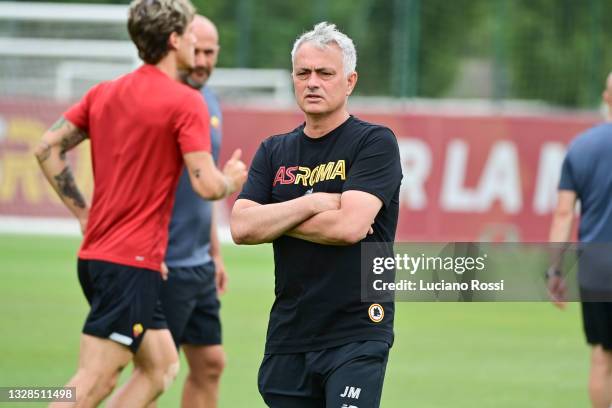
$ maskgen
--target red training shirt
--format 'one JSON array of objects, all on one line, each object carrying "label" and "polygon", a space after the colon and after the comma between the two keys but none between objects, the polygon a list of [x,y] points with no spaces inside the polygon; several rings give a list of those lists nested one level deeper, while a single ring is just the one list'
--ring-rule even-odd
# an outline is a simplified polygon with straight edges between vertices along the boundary
[{"label": "red training shirt", "polygon": [[205,102],[197,91],[172,79],[153,65],[145,64],[136,70],[113,81],[102,83],[92,88],[81,101],[69,109],[64,115],[66,119],[88,134],[90,139],[94,180],[94,193],[85,236],[79,254],[80,259],[94,259],[158,271],[164,258],[168,237],[168,226],[174,201],[174,194],[183,163],[182,154],[197,151],[210,151],[209,117]]}]

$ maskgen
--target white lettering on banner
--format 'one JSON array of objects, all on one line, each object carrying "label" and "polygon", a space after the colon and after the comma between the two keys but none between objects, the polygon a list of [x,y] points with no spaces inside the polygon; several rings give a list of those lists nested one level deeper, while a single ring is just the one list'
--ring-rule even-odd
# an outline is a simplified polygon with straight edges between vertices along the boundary
[{"label": "white lettering on banner", "polygon": [[539,215],[548,214],[555,208],[558,186],[562,164],[566,153],[566,148],[563,143],[550,143],[543,144],[539,159],[537,178],[535,189],[533,205],[534,212]]},{"label": "white lettering on banner", "polygon": [[424,142],[420,140],[411,138],[403,138],[398,140],[403,177],[400,192],[400,200],[402,204],[413,210],[422,210],[426,208],[428,202],[425,188],[425,184],[430,174],[432,164],[430,147]]},{"label": "white lettering on banner", "polygon": [[459,140],[452,140],[448,145],[445,166],[443,175],[440,207],[447,211],[466,212],[488,212],[498,199],[504,211],[508,213],[517,213],[521,210],[522,202],[522,196],[517,152],[516,147],[512,142],[502,141],[495,143],[492,148],[476,189],[464,187],[468,161],[469,148],[467,143]]},{"label": "white lettering on banner", "polygon": [[495,201],[499,200],[503,209],[508,213],[515,214],[521,210],[522,202],[522,196],[517,149],[513,142],[506,141],[500,141],[494,145],[482,174],[478,189],[477,209],[481,212],[486,212],[492,207]]},{"label": "white lettering on banner", "polygon": [[468,146],[465,142],[458,140],[451,140],[447,146],[445,163],[442,183],[441,200],[440,204],[443,209],[449,211],[460,211],[469,212],[474,211],[477,204],[476,195],[472,189],[463,188],[467,166]]}]

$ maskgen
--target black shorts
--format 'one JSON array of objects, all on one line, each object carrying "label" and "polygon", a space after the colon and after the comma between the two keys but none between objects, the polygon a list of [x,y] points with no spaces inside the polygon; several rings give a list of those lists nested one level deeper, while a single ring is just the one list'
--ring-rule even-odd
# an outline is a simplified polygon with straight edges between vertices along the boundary
[{"label": "black shorts", "polygon": [[583,325],[584,330],[588,344],[593,345],[601,345],[605,350],[612,351],[612,302],[581,302],[582,307]]},{"label": "black shorts", "polygon": [[169,268],[168,280],[162,283],[161,303],[167,323],[177,347],[182,344],[203,345],[219,345],[222,341],[221,335],[220,308],[217,292],[215,276],[215,267],[213,261],[201,266],[189,267]]},{"label": "black shorts", "polygon": [[379,407],[389,349],[389,344],[379,341],[354,342],[341,346],[318,351],[290,354],[266,354],[259,370],[258,386],[265,403],[272,408],[320,408],[331,407],[336,408],[349,407],[374,408]]},{"label": "black shorts", "polygon": [[[135,354],[146,330],[163,326],[164,318],[159,303],[159,296],[161,289],[161,276],[159,272],[151,270],[95,260],[84,260],[78,259],[78,276],[83,291],[91,307],[90,311],[86,319],[82,332],[89,335],[110,339],[127,347]],[[154,319],[159,320],[154,325]]]}]

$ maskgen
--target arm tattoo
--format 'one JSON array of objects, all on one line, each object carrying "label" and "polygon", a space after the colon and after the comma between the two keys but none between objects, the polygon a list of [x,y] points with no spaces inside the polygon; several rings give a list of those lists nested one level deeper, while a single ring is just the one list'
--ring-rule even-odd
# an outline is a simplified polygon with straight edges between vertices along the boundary
[{"label": "arm tattoo", "polygon": [[[60,117],[51,127],[48,131],[53,132],[61,131],[61,138],[59,141],[59,148],[60,146],[59,157],[63,162],[66,158],[66,152],[68,151],[77,145],[87,137],[86,133],[72,124],[63,117]],[[43,163],[50,155],[51,151],[51,147],[48,143],[44,142],[44,147],[41,146],[41,151],[37,156],[39,163]],[[56,147],[56,142],[52,144]]]},{"label": "arm tattoo", "polygon": [[79,129],[71,125],[72,128],[70,132],[63,136],[60,142],[60,157],[63,161],[65,158],[66,152],[71,149],[77,145],[87,137],[86,133]]},{"label": "arm tattoo", "polygon": [[72,200],[75,206],[82,208],[86,208],[85,200],[82,195],[75,183],[74,178],[71,171],[67,165],[62,171],[59,175],[54,176],[55,181],[57,182],[58,190],[61,196],[65,197]]},{"label": "arm tattoo", "polygon": [[55,131],[61,128],[66,122],[67,121],[63,118],[65,117],[60,117],[51,127],[49,130],[51,131]]}]

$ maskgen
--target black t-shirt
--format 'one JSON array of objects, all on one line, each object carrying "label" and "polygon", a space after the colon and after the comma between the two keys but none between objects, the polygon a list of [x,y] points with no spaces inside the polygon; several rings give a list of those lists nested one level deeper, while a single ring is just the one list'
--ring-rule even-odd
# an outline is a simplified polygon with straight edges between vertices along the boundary
[{"label": "black t-shirt", "polygon": [[[396,138],[390,129],[365,122],[351,116],[343,124],[324,136],[315,139],[304,135],[303,125],[289,133],[270,137],[261,144],[252,162],[247,181],[239,198],[266,204],[288,201],[312,192],[340,193],[350,190],[364,191],[379,198],[384,203],[376,217],[372,235],[368,235],[362,242],[394,242],[399,208],[399,190],[402,177],[399,151]],[[384,318],[376,324],[369,316],[370,303],[361,303],[360,243],[347,246],[322,245],[283,235],[273,242],[275,269],[275,301],[271,310],[265,353],[297,353],[333,347],[355,341],[378,340],[393,343],[393,303],[380,303],[384,310]]]}]

